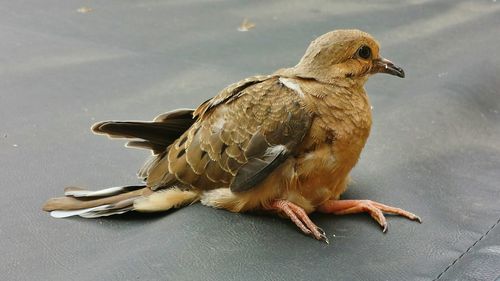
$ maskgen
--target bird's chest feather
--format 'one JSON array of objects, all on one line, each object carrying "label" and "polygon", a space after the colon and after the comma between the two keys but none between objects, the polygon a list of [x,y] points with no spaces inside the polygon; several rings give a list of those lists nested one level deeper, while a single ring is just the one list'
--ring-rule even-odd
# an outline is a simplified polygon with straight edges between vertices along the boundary
[{"label": "bird's chest feather", "polygon": [[310,131],[306,137],[297,154],[295,167],[298,178],[298,183],[296,190],[314,206],[319,204],[331,198],[337,198],[345,189],[348,182],[348,174],[357,162],[368,137],[371,125],[371,109],[366,95],[362,89],[354,93],[344,93],[337,91],[320,96],[312,96],[311,109],[315,115]]}]

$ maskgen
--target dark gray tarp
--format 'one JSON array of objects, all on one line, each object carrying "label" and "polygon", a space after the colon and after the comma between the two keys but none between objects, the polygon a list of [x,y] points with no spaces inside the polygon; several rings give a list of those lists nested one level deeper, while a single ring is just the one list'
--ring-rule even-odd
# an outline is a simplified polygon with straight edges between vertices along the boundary
[{"label": "dark gray tarp", "polygon": [[[0,280],[443,280],[493,280],[500,275],[500,57],[500,1],[336,1],[257,2],[217,1],[39,1],[0,1],[0,211]],[[397,217],[389,217],[389,231],[385,235],[368,215],[335,216],[313,215],[313,220],[327,232],[331,243],[327,245],[302,235],[290,221],[275,217],[250,214],[235,214],[202,206],[198,204],[165,214],[148,216],[134,214],[95,220],[75,219],[55,220],[39,209],[45,199],[60,194],[65,185],[79,185],[94,188],[136,183],[135,172],[147,155],[146,151],[123,149],[122,142],[91,135],[89,128],[95,121],[111,119],[150,119],[160,113],[180,107],[194,107],[230,83],[254,74],[265,74],[296,63],[311,40],[328,31],[339,28],[358,28],[371,33],[380,41],[383,55],[404,68],[408,78],[401,79],[386,75],[373,76],[366,86],[373,105],[374,124],[371,137],[353,174],[354,182],[343,198],[366,198],[402,207],[420,215],[424,221],[422,225]],[[245,17],[257,25],[247,33],[236,30]]]}]

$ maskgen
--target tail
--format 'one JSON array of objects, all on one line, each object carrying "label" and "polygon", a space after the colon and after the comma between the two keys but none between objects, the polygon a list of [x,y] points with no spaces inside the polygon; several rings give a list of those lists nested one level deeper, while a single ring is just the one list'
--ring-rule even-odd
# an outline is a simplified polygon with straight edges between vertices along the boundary
[{"label": "tail", "polygon": [[[75,187],[69,187],[65,189],[65,196],[48,200],[43,206],[43,210],[51,212],[52,217],[62,218],[78,215],[86,218],[90,218],[120,214],[133,210],[148,212],[162,211],[181,206],[199,200],[199,196],[196,192],[181,190],[175,187],[154,192],[144,185],[132,186],[112,187],[97,191],[91,191]],[[114,138],[124,138],[129,139],[128,146],[151,149],[158,159],[168,146],[183,134],[196,120],[193,116],[194,109],[179,109],[159,115],[151,122],[127,121],[108,121],[95,124],[91,129],[97,134],[104,134]],[[143,170],[147,171],[147,167],[155,162],[150,162]],[[141,177],[148,177],[145,173]]]},{"label": "tail", "polygon": [[51,216],[59,218],[68,217],[77,215],[88,218],[94,217],[107,216],[115,214],[121,214],[133,209],[133,201],[142,196],[148,189],[143,185],[138,186],[133,186],[113,187],[104,189],[97,191],[90,191],[76,187],[67,187],[64,192],[64,197],[53,198],[48,200],[43,206],[43,210],[51,212]]},{"label": "tail", "polygon": [[195,202],[199,200],[199,194],[192,191],[181,190],[175,187],[154,192],[150,189],[143,185],[138,186],[133,186],[113,187],[95,191],[91,191],[76,187],[69,187],[65,189],[64,197],[53,198],[48,200],[43,206],[43,210],[50,212],[51,216],[57,218],[64,218],[74,216],[78,216],[86,218],[94,218],[120,214],[134,210],[142,212],[158,212],[180,207]]}]

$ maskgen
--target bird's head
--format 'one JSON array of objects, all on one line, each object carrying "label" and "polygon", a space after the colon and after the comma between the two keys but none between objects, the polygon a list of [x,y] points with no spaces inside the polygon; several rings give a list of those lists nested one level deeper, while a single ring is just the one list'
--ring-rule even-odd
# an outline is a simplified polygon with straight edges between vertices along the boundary
[{"label": "bird's head", "polygon": [[299,63],[294,67],[290,69],[296,76],[311,78],[324,82],[332,82],[341,78],[347,78],[356,79],[364,82],[369,75],[377,73],[385,73],[397,76],[403,78],[405,75],[403,69],[395,65],[390,61],[384,58],[379,55],[379,45],[375,39],[369,34],[359,30],[335,30],[325,34],[312,41]]}]

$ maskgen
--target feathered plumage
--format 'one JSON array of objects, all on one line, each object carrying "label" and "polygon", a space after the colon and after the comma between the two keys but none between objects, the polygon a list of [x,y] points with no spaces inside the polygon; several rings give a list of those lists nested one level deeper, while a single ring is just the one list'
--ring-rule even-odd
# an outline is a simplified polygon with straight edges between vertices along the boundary
[{"label": "feathered plumage", "polygon": [[312,42],[304,56],[296,66],[279,70],[270,75],[251,77],[230,85],[213,98],[203,103],[196,109],[181,109],[160,115],[151,122],[122,121],[105,121],[92,126],[94,133],[129,139],[128,146],[152,149],[153,156],[140,170],[139,175],[145,182],[144,186],[115,187],[97,191],[89,191],[76,188],[66,188],[65,197],[50,199],[43,208],[57,218],[76,215],[88,218],[122,213],[131,210],[147,212],[167,210],[201,200],[203,204],[236,212],[259,210],[274,211],[288,217],[305,233],[327,242],[326,236],[306,215],[315,210],[329,213],[342,214],[367,211],[385,228],[386,224],[382,212],[392,213],[419,220],[417,216],[406,211],[366,200],[338,200],[341,193],[345,191],[349,178],[349,173],[356,163],[369,135],[371,124],[371,112],[368,98],[363,87],[369,75],[380,72],[404,77],[403,70],[379,56],[379,45],[369,34],[356,30],[340,30],[327,33]]}]

